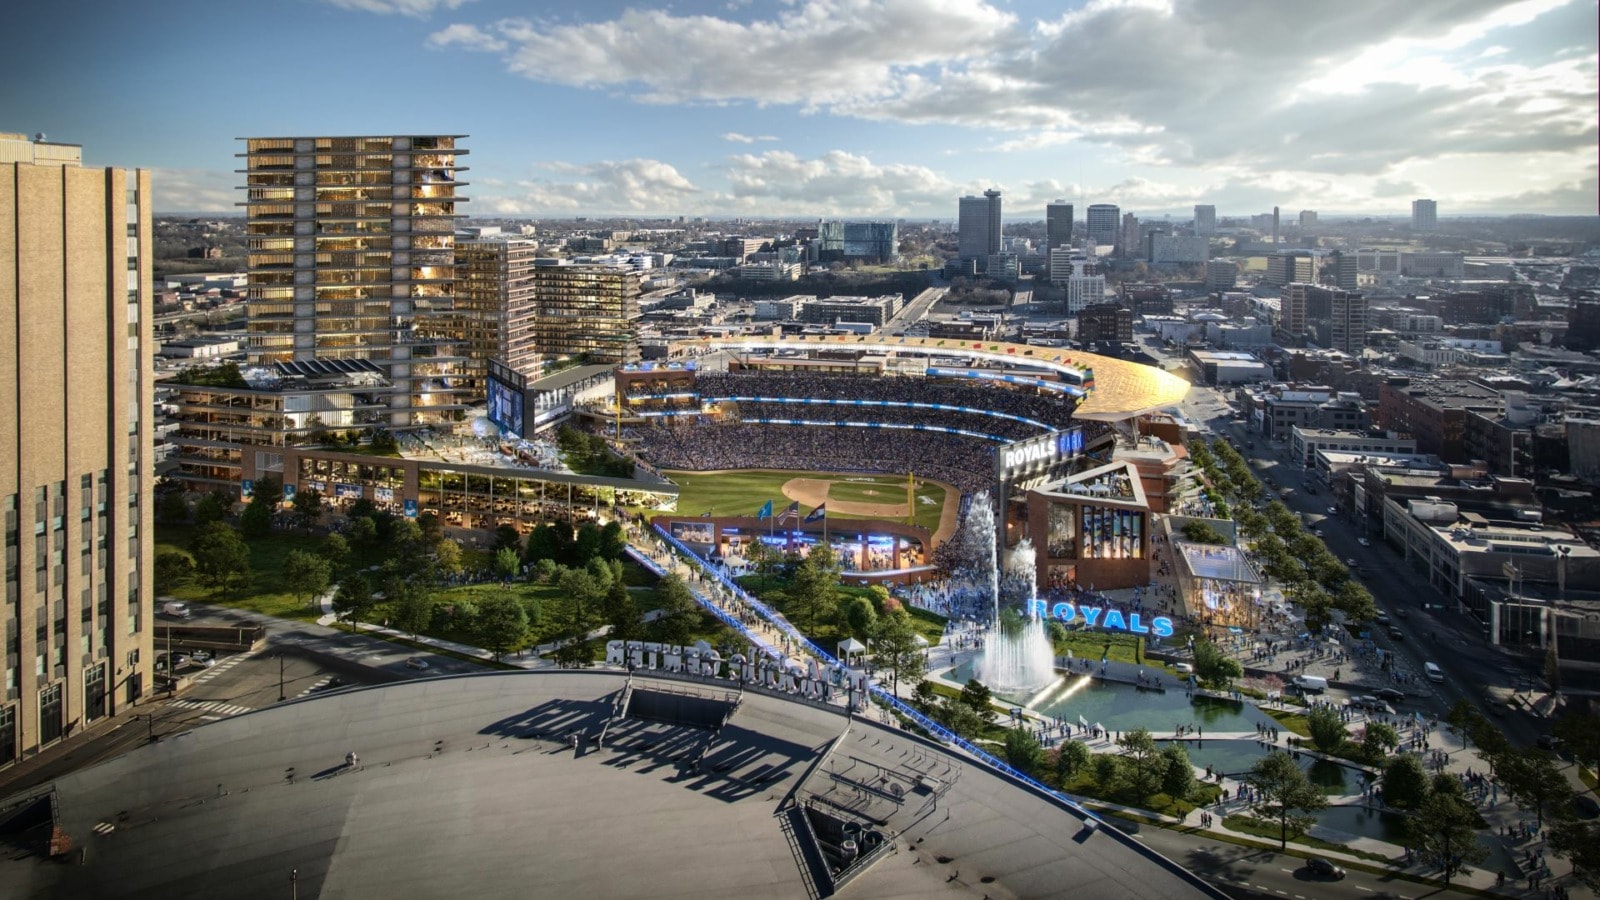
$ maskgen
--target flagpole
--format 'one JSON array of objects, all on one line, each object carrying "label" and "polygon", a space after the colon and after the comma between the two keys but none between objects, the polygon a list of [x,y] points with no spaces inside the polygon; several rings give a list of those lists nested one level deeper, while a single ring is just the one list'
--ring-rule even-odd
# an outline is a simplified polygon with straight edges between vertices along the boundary
[{"label": "flagpole", "polygon": [[911,526],[914,522],[915,508],[914,483],[914,472],[908,472],[907,495],[907,503],[908,511],[907,524]]}]

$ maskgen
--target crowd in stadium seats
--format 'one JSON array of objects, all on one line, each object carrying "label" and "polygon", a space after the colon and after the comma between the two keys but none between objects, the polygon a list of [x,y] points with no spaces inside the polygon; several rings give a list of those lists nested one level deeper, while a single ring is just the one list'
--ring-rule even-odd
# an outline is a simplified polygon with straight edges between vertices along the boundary
[{"label": "crowd in stadium seats", "polygon": [[1010,419],[946,410],[923,409],[912,407],[864,407],[741,401],[736,405],[738,418],[745,421],[766,419],[799,420],[828,423],[839,422],[875,422],[931,426],[993,436],[1011,443],[1045,434],[1044,430],[1036,426]]},{"label": "crowd in stadium seats", "polygon": [[918,432],[846,427],[809,427],[777,425],[684,423],[642,427],[629,432],[639,440],[639,453],[655,468],[701,470],[765,468],[829,471],[913,473],[953,484],[964,493],[992,488],[995,475],[993,451],[998,445],[990,441],[938,432]]},{"label": "crowd in stadium seats", "polygon": [[[1047,395],[996,384],[962,383],[913,377],[873,377],[821,374],[700,372],[695,383],[702,397],[751,396],[937,403],[976,408],[1039,421],[1054,429],[1069,428],[1076,401],[1064,395]],[[827,408],[813,405],[793,406],[782,404],[783,408],[811,411]],[[928,410],[928,421],[935,422],[942,413]],[[1017,435],[1020,439],[1040,433],[1036,428]],[[974,428],[968,430],[1002,434],[990,428]],[[789,414],[789,418],[816,418],[811,415]],[[982,417],[992,423],[1007,421],[990,417]],[[1013,430],[1027,427],[1013,422]]]}]

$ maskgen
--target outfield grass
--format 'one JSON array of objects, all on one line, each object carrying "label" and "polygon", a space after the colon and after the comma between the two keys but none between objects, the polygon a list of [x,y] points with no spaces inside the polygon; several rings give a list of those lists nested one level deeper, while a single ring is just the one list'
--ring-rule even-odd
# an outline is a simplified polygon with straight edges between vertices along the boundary
[{"label": "outfield grass", "polygon": [[[305,599],[290,594],[284,586],[283,565],[288,553],[294,550],[315,550],[321,538],[295,534],[274,533],[265,537],[246,541],[250,551],[251,576],[247,586],[224,597],[193,578],[169,591],[171,597],[190,602],[217,603],[283,618],[314,621],[319,614]],[[155,537],[155,553],[178,552],[186,555],[195,528],[186,526],[158,526]]]},{"label": "outfield grass", "polygon": [[[772,501],[774,513],[780,513],[792,502],[783,495],[782,486],[792,478],[830,479],[829,500],[884,503],[905,503],[905,475],[851,475],[835,472],[814,472],[787,470],[747,470],[719,473],[707,473],[670,469],[663,473],[680,486],[677,515],[698,516],[706,513],[722,516],[755,516],[767,501]],[[951,500],[943,486],[920,481],[915,495],[934,499],[933,504],[917,501],[913,523],[932,531],[937,530],[944,505]],[[868,518],[829,510],[829,520]],[[802,504],[801,514],[809,514],[812,509]],[[866,495],[867,490],[879,491],[877,496]]]}]

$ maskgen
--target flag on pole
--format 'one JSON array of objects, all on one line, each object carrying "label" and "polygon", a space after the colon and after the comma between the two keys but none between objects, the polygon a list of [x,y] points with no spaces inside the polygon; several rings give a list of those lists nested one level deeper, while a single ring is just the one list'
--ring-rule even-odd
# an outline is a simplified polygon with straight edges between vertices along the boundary
[{"label": "flag on pole", "polygon": [[797,519],[800,517],[800,504],[797,499],[789,505],[778,518],[781,521],[792,516]]},{"label": "flag on pole", "polygon": [[1090,727],[1090,724],[1084,715],[1080,714],[1078,718],[1080,726],[1086,730]]},{"label": "flag on pole", "polygon": [[773,513],[773,502],[769,499],[760,509],[758,512],[758,519],[766,519],[771,517]]},{"label": "flag on pole", "polygon": [[825,503],[819,505],[815,508],[804,518],[804,522],[808,523],[819,520],[824,519],[826,515]]}]

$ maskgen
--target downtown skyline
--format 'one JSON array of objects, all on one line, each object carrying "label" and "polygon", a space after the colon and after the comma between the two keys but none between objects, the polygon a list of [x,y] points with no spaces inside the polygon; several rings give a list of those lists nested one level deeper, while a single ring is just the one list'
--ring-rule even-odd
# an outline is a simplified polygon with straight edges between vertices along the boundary
[{"label": "downtown skyline", "polygon": [[93,3],[71,18],[42,5],[16,10],[0,56],[0,80],[27,87],[0,98],[0,127],[84,145],[85,163],[152,168],[156,212],[237,213],[241,135],[453,132],[470,135],[469,216],[708,216],[954,219],[958,196],[1003,190],[1007,220],[1043,219],[1046,202],[1111,203],[1146,216],[1188,217],[1195,203],[1215,204],[1221,216],[1316,208],[1322,215],[1408,216],[1413,198],[1436,198],[1443,216],[1528,213],[1594,215],[1597,203],[1597,5],[1586,1],[1351,3],[1310,16],[1293,6],[1241,9],[1225,3],[1095,2],[1075,4],[837,0],[764,6],[740,1],[649,8],[602,2],[575,11],[513,0],[291,0],[265,5],[169,0],[150,4]]}]

